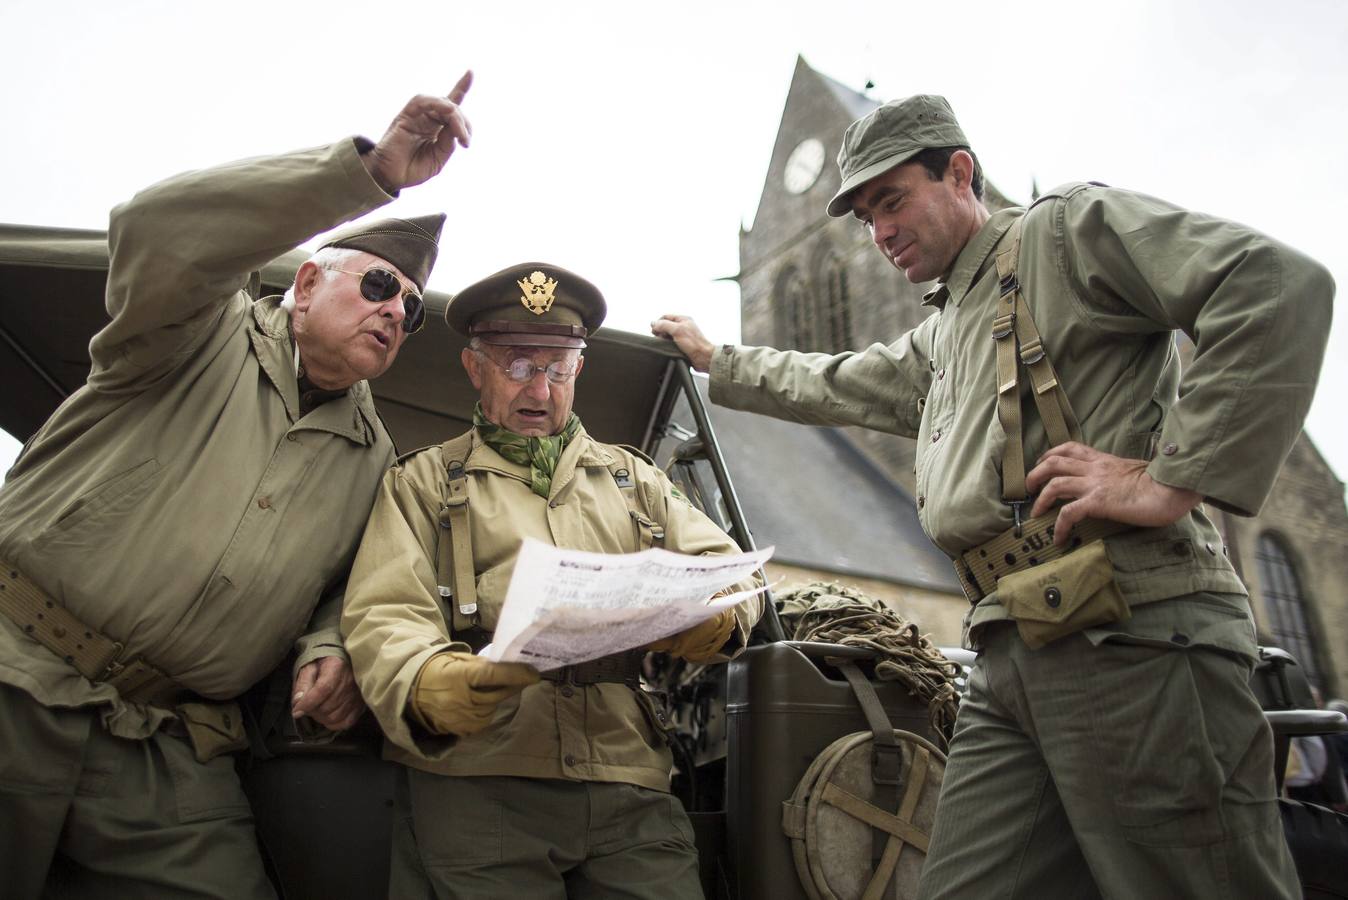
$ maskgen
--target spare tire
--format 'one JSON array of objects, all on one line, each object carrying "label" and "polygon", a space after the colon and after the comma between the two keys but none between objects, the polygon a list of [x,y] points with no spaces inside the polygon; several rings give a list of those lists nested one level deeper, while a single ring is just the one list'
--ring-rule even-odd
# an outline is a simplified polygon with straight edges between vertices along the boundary
[{"label": "spare tire", "polygon": [[[907,731],[893,730],[901,758],[898,785],[876,785],[874,767],[876,750],[873,731],[857,732],[839,738],[816,757],[783,807],[783,829],[790,839],[799,880],[811,900],[853,900],[883,897],[914,898],[933,826],[946,757],[934,744]],[[875,854],[882,845],[883,851],[877,864]]]}]

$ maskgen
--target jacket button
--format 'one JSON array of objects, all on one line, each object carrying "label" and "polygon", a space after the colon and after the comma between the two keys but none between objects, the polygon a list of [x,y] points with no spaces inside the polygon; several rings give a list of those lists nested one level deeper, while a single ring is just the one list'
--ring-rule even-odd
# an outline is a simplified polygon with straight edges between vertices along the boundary
[{"label": "jacket button", "polygon": [[938,380],[943,379],[946,373],[946,369],[942,368],[938,370],[937,375]]},{"label": "jacket button", "polygon": [[941,436],[941,431],[938,429],[933,432],[931,436],[931,442],[934,443],[938,442],[938,441]]},{"label": "jacket button", "polygon": [[1061,604],[1062,598],[1059,589],[1055,587],[1050,587],[1045,590],[1044,595],[1045,601],[1050,608],[1058,608]]},{"label": "jacket button", "polygon": [[921,495],[917,499],[917,505],[919,509],[923,508],[925,504],[925,497]]},{"label": "jacket button", "polygon": [[271,504],[269,498],[264,496],[258,499],[257,502],[258,507],[265,510],[270,508]]},{"label": "jacket button", "polygon": [[549,508],[556,508],[560,505],[558,501],[554,499],[555,500],[550,500],[548,504]]},{"label": "jacket button", "polygon": [[286,439],[291,442],[296,442],[298,439],[297,435],[293,433],[287,433]]},{"label": "jacket button", "polygon": [[1210,542],[1205,544],[1205,548],[1209,554],[1214,556],[1216,555],[1216,551],[1213,545]]},{"label": "jacket button", "polygon": [[1171,442],[1164,445],[1161,452],[1165,455],[1170,456],[1174,455],[1179,449],[1177,444]]},{"label": "jacket button", "polygon": [[569,698],[573,696],[574,692],[573,688],[569,685],[563,685],[560,690],[563,697]]},{"label": "jacket button", "polygon": [[1170,639],[1172,643],[1182,646],[1186,646],[1190,643],[1190,639],[1186,634],[1176,632]]},{"label": "jacket button", "polygon": [[568,767],[574,767],[576,764],[576,760],[574,756],[568,753],[564,758],[564,764]]}]

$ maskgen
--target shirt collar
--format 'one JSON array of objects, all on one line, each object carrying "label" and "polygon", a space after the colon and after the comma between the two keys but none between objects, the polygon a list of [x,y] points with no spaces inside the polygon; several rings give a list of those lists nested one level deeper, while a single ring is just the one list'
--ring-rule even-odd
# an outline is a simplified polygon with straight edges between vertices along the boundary
[{"label": "shirt collar", "polygon": [[943,308],[947,301],[958,307],[967,294],[1003,236],[1018,216],[1025,214],[1022,208],[1010,208],[993,213],[971,240],[967,243],[958,256],[947,280],[924,296],[922,305],[932,305]]}]

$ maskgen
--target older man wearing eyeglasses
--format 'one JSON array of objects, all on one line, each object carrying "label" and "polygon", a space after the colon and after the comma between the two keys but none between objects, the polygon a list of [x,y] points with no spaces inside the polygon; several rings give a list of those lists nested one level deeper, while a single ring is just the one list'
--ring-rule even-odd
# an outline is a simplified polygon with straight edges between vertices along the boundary
[{"label": "older man wearing eyeglasses", "polygon": [[433,178],[471,134],[460,107],[471,80],[466,74],[447,97],[413,97],[377,144],[362,138],[177,176],[143,191],[111,214],[107,302],[112,321],[92,340],[90,378],[31,439],[0,491],[0,835],[3,896],[271,898],[249,811],[230,753],[247,745],[236,697],[296,651],[292,714],[331,729],[350,727],[363,709],[336,627],[343,582],[379,483],[395,453],[365,381],[384,372],[425,315],[420,295],[435,259],[443,215],[358,225],[332,239],[299,269],[288,295],[254,300],[247,290],[251,272],[299,243],[388,203],[399,190]]},{"label": "older man wearing eyeglasses", "polygon": [[387,755],[401,763],[390,897],[616,896],[643,898],[701,897],[689,818],[668,792],[671,763],[663,714],[638,684],[644,650],[664,651],[698,664],[724,660],[742,648],[761,607],[755,598],[654,646],[542,674],[523,664],[489,662],[473,653],[491,640],[523,537],[566,548],[624,554],[656,545],[692,555],[738,553],[732,540],[691,505],[658,469],[627,448],[600,443],[589,436],[571,408],[586,338],[604,319],[605,303],[597,288],[577,275],[548,263],[525,263],[505,269],[461,291],[446,310],[450,327],[470,340],[460,359],[480,397],[471,432],[404,458],[386,475],[353,568],[341,623],[357,680],[389,741]]}]

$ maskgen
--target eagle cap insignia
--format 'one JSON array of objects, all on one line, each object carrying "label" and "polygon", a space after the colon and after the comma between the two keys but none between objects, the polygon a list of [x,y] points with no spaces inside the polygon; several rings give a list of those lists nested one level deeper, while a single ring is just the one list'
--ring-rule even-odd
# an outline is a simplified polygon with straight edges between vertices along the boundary
[{"label": "eagle cap insignia", "polygon": [[517,283],[523,292],[521,299],[522,304],[530,311],[537,315],[542,315],[549,311],[554,301],[554,293],[558,285],[556,280],[547,276],[542,271],[534,271],[525,279],[521,279]]}]

